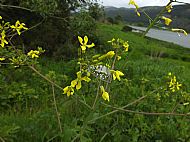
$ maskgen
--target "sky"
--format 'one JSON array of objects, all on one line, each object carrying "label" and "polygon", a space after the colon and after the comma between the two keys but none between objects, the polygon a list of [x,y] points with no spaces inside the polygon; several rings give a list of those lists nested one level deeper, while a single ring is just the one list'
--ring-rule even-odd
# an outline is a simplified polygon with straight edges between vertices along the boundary
[{"label": "sky", "polygon": [[[146,6],[161,6],[165,5],[170,1],[168,0],[135,0],[135,1],[137,4],[138,5],[141,7]],[[130,0],[100,0],[101,4],[102,2],[104,6],[108,6],[121,7],[131,7],[131,8],[134,6],[130,6],[128,5],[129,1]],[[179,0],[177,1],[183,2],[190,3],[190,0]],[[173,3],[176,4],[178,3]]]}]

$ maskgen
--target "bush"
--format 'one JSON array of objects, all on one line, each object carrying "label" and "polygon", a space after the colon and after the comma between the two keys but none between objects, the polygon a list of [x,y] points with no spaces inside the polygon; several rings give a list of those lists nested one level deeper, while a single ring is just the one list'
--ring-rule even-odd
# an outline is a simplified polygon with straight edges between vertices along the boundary
[{"label": "bush", "polygon": [[127,32],[131,31],[130,32],[132,31],[132,27],[128,26],[129,25],[125,25],[122,29],[122,31]]}]

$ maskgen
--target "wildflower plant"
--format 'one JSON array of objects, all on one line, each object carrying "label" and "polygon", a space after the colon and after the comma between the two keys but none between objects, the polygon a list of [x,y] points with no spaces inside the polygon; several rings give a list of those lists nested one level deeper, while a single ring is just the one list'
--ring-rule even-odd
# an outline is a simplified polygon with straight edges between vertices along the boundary
[{"label": "wildflower plant", "polygon": [[[54,87],[61,89],[64,94],[70,97],[80,96],[80,90],[85,89],[86,84],[97,83],[96,94],[92,95],[93,99],[89,101],[92,101],[92,105],[89,105],[84,98],[80,101],[80,97],[76,98],[81,102],[88,108],[94,112],[97,103],[100,98],[107,102],[112,102],[112,92],[110,91],[111,83],[115,82],[122,83],[122,78],[125,82],[129,81],[125,78],[125,75],[122,70],[115,65],[128,55],[129,47],[128,41],[118,38],[112,38],[111,40],[107,41],[110,45],[112,47],[110,51],[107,51],[103,54],[98,54],[92,55],[90,51],[97,46],[86,36],[82,37],[78,36],[79,47],[78,50],[78,70],[75,75],[75,76],[64,88],[42,74],[33,66],[38,63],[37,60],[41,54],[45,52],[42,48],[38,47],[37,50],[32,50],[25,52],[18,46],[13,45],[12,38],[16,35],[20,36],[24,31],[29,30],[25,24],[17,20],[14,25],[10,23],[4,21],[2,17],[0,16],[0,57],[0,65],[10,65],[16,67],[27,66],[44,79],[51,84],[53,100],[54,104],[59,128],[61,133],[63,132],[61,124],[60,114],[59,114],[55,97]],[[85,122],[84,127],[89,123],[114,113],[118,111],[137,113],[141,114],[160,115],[180,115],[185,116],[185,114],[165,113],[158,113],[138,112],[130,110],[124,110],[129,106],[139,102],[145,98],[152,97],[156,96],[159,100],[163,99],[161,98],[174,97],[178,95],[184,106],[189,105],[190,99],[189,93],[183,90],[183,85],[179,82],[177,77],[171,73],[168,73],[167,79],[164,83],[164,86],[155,89],[151,92],[147,95],[142,92],[143,96],[140,98],[120,108],[109,105],[101,101],[101,105],[102,104],[115,110],[108,113],[102,116],[97,117]],[[171,0],[157,16],[154,20],[150,19],[151,21],[150,25],[147,30],[144,34],[145,35],[148,31],[160,18],[163,19],[166,25],[170,25],[172,20],[163,16],[164,12],[172,12],[172,2]],[[141,9],[138,6],[134,0],[130,0],[129,4],[135,6],[137,15],[140,16]],[[145,78],[141,79],[142,84],[141,88],[145,87],[146,83],[150,81]],[[172,31],[177,32],[182,32],[187,35],[186,31],[182,29],[172,29]],[[147,15],[143,10],[142,12]],[[77,138],[74,140],[78,140]],[[160,95],[165,94],[167,95]]]},{"label": "wildflower plant", "polygon": [[18,19],[12,26],[10,22],[6,22],[4,21],[2,16],[0,16],[0,55],[0,63],[5,65],[6,64],[13,65],[14,67],[18,67],[24,65],[31,65],[37,63],[36,60],[41,54],[45,52],[41,47],[37,47],[39,48],[36,50],[32,50],[27,53],[22,50],[19,46],[17,48],[12,42],[12,38],[16,35],[20,36],[24,31],[28,30],[28,29],[24,23],[21,23]]},{"label": "wildflower plant", "polygon": [[[111,45],[113,49],[102,55],[98,54],[97,55],[93,55],[92,58],[88,58],[87,53],[88,55],[88,48],[96,48],[94,43],[88,44],[88,37],[86,36],[82,37],[78,36],[79,44],[80,42],[79,53],[79,58],[78,62],[80,70],[75,74],[77,74],[77,78],[72,81],[71,82],[70,86],[66,86],[63,90],[63,94],[67,94],[67,96],[74,95],[75,89],[79,91],[82,87],[82,82],[86,82],[90,83],[91,79],[96,79],[105,81],[107,84],[105,88],[101,82],[98,87],[98,92],[97,94],[101,93],[102,94],[102,98],[107,101],[110,101],[110,97],[108,92],[105,90],[108,89],[108,84],[117,79],[120,81],[122,76],[125,76],[122,72],[118,70],[114,70],[114,66],[117,60],[115,59],[121,59],[120,53],[121,54],[128,51],[128,46],[129,48],[128,42],[118,38],[118,39],[113,38],[113,39],[107,42],[111,44]],[[104,68],[108,71],[106,72],[101,72],[100,70]],[[108,76],[107,77],[103,79],[102,76],[104,75]],[[92,77],[95,76],[95,78]],[[100,93],[99,91],[100,88]]]},{"label": "wildflower plant", "polygon": [[[129,5],[133,5],[135,8],[135,10],[138,16],[141,16],[140,12],[141,13],[142,13],[149,19],[150,23],[148,27],[144,33],[143,36],[143,38],[154,25],[155,27],[155,25],[160,27],[161,28],[163,27],[161,26],[160,25],[160,19],[163,20],[165,25],[168,26],[171,24],[172,20],[172,19],[163,15],[170,13],[171,13],[173,8],[172,3],[175,2],[179,2],[177,1],[170,0],[167,4],[153,20],[145,11],[140,8],[139,7],[137,3],[136,4],[135,0],[130,0],[129,3]],[[184,33],[185,36],[187,36],[187,32],[183,29],[175,28],[169,29],[171,28],[166,28],[169,30],[175,32],[180,32]]]},{"label": "wildflower plant", "polygon": [[[75,74],[77,74],[77,78],[72,81],[71,81],[70,85],[65,87],[63,90],[63,94],[67,94],[67,96],[73,95],[74,94],[76,88],[76,90],[80,90],[82,87],[82,82],[84,82],[84,81],[89,83],[92,79],[95,79],[102,80],[107,83],[106,87],[101,84],[99,84],[97,92],[97,94],[102,93],[102,98],[107,101],[110,101],[110,97],[108,91],[105,90],[108,89],[108,84],[117,79],[119,82],[124,74],[121,72],[123,71],[115,70],[115,62],[121,59],[121,54],[123,53],[127,53],[129,48],[128,41],[125,41],[119,38],[117,39],[113,38],[113,39],[107,42],[111,44],[111,45],[113,49],[102,55],[98,54],[96,55],[92,55],[92,57],[88,58],[87,54],[89,49],[87,48],[96,48],[94,43],[88,44],[88,37],[86,36],[82,37],[78,36],[79,44],[80,42],[79,53],[79,58],[78,62],[80,70]],[[100,72],[103,68],[107,70],[107,72]],[[103,74],[104,76],[106,73],[106,78],[102,78]],[[95,76],[95,78],[92,77]],[[99,91],[100,88],[100,93]],[[98,95],[96,98],[97,99]]]}]

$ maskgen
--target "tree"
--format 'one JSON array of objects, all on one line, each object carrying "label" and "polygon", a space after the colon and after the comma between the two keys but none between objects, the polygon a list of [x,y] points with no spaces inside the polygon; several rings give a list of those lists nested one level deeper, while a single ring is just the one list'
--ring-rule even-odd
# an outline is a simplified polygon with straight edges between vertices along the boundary
[{"label": "tree", "polygon": [[112,24],[114,24],[114,22],[113,18],[109,17],[107,17],[107,21]]},{"label": "tree", "polygon": [[114,20],[115,18],[115,23],[118,24],[121,22],[123,22],[123,19],[121,15],[119,15],[115,16]]},{"label": "tree", "polygon": [[104,10],[103,6],[102,6],[97,3],[94,3],[90,5],[89,8],[89,12],[90,16],[94,18],[95,20],[99,20],[104,14]]}]

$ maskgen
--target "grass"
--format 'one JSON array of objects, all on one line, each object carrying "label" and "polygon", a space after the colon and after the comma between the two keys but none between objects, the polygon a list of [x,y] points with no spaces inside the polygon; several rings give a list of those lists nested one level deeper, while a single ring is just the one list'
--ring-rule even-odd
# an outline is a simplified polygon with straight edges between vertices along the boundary
[{"label": "grass", "polygon": [[[188,117],[154,116],[150,116],[127,113],[116,113],[90,123],[86,123],[112,111],[112,108],[108,108],[101,103],[105,103],[102,99],[98,99],[98,104],[95,110],[90,110],[83,105],[79,100],[81,99],[91,105],[96,95],[96,80],[90,84],[85,84],[83,90],[79,91],[73,96],[69,98],[63,95],[61,90],[55,89],[56,98],[62,124],[63,133],[60,133],[57,121],[55,110],[53,104],[51,85],[25,67],[22,69],[13,70],[11,69],[4,73],[5,76],[11,75],[8,81],[0,82],[2,93],[0,100],[0,108],[1,112],[0,119],[0,140],[20,142],[31,142],[35,141],[43,142],[50,141],[55,142],[66,141],[103,141],[110,142],[127,141],[131,142],[158,141],[166,142],[189,141],[190,137],[189,133],[190,129],[189,125],[190,121]],[[159,112],[171,112],[177,103],[176,113],[188,113],[190,108],[180,104],[181,98],[173,99],[171,98],[160,101],[154,98],[159,94],[164,92],[157,92],[151,96],[151,92],[163,85],[163,81],[169,72],[171,72],[176,75],[178,80],[183,84],[183,88],[186,92],[190,93],[190,61],[190,50],[176,45],[148,38],[143,38],[138,34],[130,32],[126,33],[121,31],[122,25],[108,25],[99,23],[97,29],[97,34],[98,40],[96,44],[97,49],[95,52],[105,53],[111,47],[107,42],[113,38],[121,38],[128,41],[130,45],[128,55],[123,54],[121,61],[116,64],[116,69],[121,70],[125,75],[122,81],[113,83],[110,87],[110,104],[114,106],[122,106],[144,95],[149,95],[148,99],[128,108],[136,111]],[[75,78],[75,74],[78,69],[76,60],[67,61],[61,60],[59,61],[45,57],[40,60],[40,64],[37,67],[43,74],[55,81],[62,87],[69,85],[71,80]],[[1,87],[5,84],[6,88]]]}]

